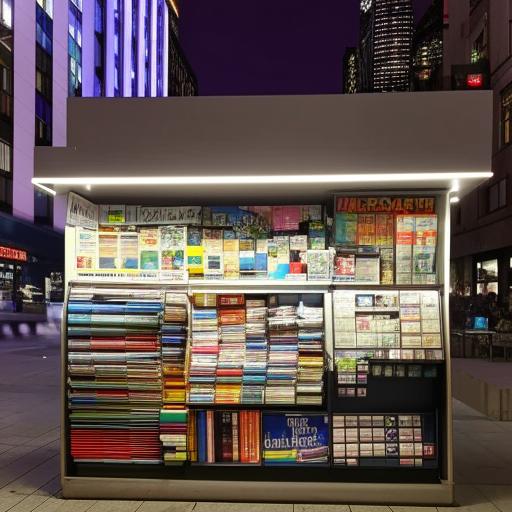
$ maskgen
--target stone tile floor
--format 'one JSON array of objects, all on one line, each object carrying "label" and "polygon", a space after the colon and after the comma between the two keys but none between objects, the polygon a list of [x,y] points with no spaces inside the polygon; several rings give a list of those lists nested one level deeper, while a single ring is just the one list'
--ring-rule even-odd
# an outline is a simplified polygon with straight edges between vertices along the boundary
[{"label": "stone tile floor", "polygon": [[[436,511],[436,507],[401,507],[346,505],[192,503],[94,500],[65,500],[60,497],[59,470],[59,393],[60,363],[58,334],[55,329],[42,328],[37,338],[28,335],[15,339],[8,336],[0,339],[0,512],[67,512],[179,512],[183,511],[210,512],[263,512],[275,510],[285,512],[405,512],[412,509],[421,512]],[[456,498],[460,510],[475,512],[512,512],[512,422],[507,423],[492,421],[459,402],[455,402],[455,446]],[[437,507],[440,512],[451,508]]]}]

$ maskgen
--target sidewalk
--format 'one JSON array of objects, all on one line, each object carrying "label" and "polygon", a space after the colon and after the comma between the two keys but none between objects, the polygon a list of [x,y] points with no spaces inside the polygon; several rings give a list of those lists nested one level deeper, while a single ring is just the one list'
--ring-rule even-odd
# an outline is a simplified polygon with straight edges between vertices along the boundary
[{"label": "sidewalk", "polygon": [[[411,509],[420,512],[450,511],[454,509],[441,507],[405,507],[326,505],[190,503],[126,501],[108,501],[64,500],[59,498],[59,407],[60,369],[59,338],[54,334],[41,334],[37,339],[27,336],[16,339],[8,338],[0,339],[0,512],[103,512],[176,512],[180,511],[209,512],[350,512],[406,512]],[[461,507],[455,510],[477,512],[512,512],[512,422],[499,422],[488,419],[461,403],[455,400],[455,448],[456,498]]]}]

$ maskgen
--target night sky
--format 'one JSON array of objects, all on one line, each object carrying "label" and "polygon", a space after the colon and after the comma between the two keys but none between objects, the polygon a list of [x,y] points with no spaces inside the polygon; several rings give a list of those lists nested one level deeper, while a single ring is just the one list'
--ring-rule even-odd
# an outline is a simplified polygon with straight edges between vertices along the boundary
[{"label": "night sky", "polygon": [[[200,95],[300,94],[325,94],[342,92],[342,63],[345,47],[357,45],[359,26],[359,0],[187,0],[181,2],[180,37],[183,48],[198,79]],[[420,17],[433,0],[413,0],[416,20]]]}]

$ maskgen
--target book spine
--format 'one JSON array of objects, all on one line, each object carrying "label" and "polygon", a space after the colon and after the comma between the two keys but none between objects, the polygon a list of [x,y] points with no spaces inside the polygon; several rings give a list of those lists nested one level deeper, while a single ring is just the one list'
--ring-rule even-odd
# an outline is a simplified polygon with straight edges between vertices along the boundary
[{"label": "book spine", "polygon": [[214,438],[215,440],[214,427],[214,411],[206,411],[207,419],[207,463],[214,463],[215,461]]},{"label": "book spine", "polygon": [[246,435],[246,411],[240,411],[240,439],[241,453],[240,460],[243,464],[247,462]]},{"label": "book spine", "polygon": [[197,461],[198,454],[197,449],[197,440],[196,417],[196,413],[193,411],[189,411],[188,422],[188,428],[189,432],[188,439],[188,447],[187,445],[188,453],[188,457],[190,461],[195,462]]},{"label": "book spine", "polygon": [[255,430],[256,434],[256,441],[255,446],[256,444],[255,453],[255,458],[254,462],[256,463],[260,463],[261,445],[261,428],[260,415],[260,411],[254,411],[255,420],[256,428]]},{"label": "book spine", "polygon": [[248,414],[249,415],[248,422],[248,432],[249,430],[248,439],[249,439],[248,446],[248,462],[252,463],[254,454],[252,453],[254,452],[253,447],[254,440],[253,439],[254,435],[253,420],[253,411],[249,411]]},{"label": "book spine", "polygon": [[240,462],[239,451],[239,443],[238,420],[238,413],[233,411],[232,416],[232,440],[233,454],[232,458],[233,462]]},{"label": "book spine", "polygon": [[222,437],[221,441],[222,449],[222,455],[221,462],[233,462],[233,447],[232,424],[232,417],[230,412],[223,412],[221,421],[222,427]]},{"label": "book spine", "polygon": [[212,437],[212,447],[214,454],[214,458],[213,462],[223,462],[223,411],[212,411],[213,421],[213,425],[214,433]]},{"label": "book spine", "polygon": [[198,439],[198,459],[200,463],[205,463],[207,458],[206,453],[206,422],[205,411],[197,411]]}]

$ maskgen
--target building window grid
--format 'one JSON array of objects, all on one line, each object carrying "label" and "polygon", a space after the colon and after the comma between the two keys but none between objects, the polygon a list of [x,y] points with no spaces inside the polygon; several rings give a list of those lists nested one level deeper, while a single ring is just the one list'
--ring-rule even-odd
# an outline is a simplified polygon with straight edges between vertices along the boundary
[{"label": "building window grid", "polygon": [[4,64],[0,64],[0,114],[5,117],[10,119],[12,116],[12,107],[13,103],[12,92],[12,69]]},{"label": "building window grid", "polygon": [[1,140],[0,141],[0,171],[10,174],[12,171],[12,149],[11,145]]},{"label": "building window grid", "polygon": [[157,82],[157,96],[163,96],[163,75],[165,71],[163,68],[164,38],[164,8],[165,10],[164,0],[158,0],[157,13],[157,74],[156,78]]},{"label": "building window grid", "polygon": [[512,141],[512,83],[502,91],[501,96],[501,146],[508,146]]},{"label": "building window grid", "polygon": [[51,103],[46,100],[39,92],[36,92],[36,117],[35,121],[36,131],[35,135],[36,139],[36,145],[50,146],[52,142],[52,108]]},{"label": "building window grid", "polygon": [[53,0],[37,0],[37,3],[46,14],[51,18],[53,18]]},{"label": "building window grid", "polygon": [[115,0],[114,9],[114,92],[114,96],[122,96],[122,47],[121,43],[122,39],[122,0]]},{"label": "building window grid", "polygon": [[104,42],[105,38],[104,19],[104,0],[95,0],[95,10],[94,14],[95,18],[95,24],[94,29],[95,33],[94,42],[94,63],[95,67],[94,80],[94,89],[93,93],[95,97],[104,96],[105,91],[104,82]]},{"label": "building window grid", "polygon": [[[409,0],[399,0],[394,2],[380,3],[376,2],[374,14],[375,18],[374,27],[373,77],[375,90],[407,90],[409,86],[409,77],[413,28],[412,6]],[[395,12],[400,9],[399,13]]]},{"label": "building window grid", "polygon": [[131,43],[131,84],[132,96],[138,96],[138,46],[139,12],[139,0],[132,0],[132,20]]},{"label": "building window grid", "polygon": [[52,48],[53,22],[51,18],[53,7],[53,2],[46,0],[38,0],[36,6],[36,71],[35,110],[35,145],[51,145],[52,141]]},{"label": "building window grid", "polygon": [[[82,92],[82,20],[81,3],[76,0],[71,0],[69,5],[68,42],[68,53],[69,75],[69,96],[81,96]],[[80,3],[80,8],[76,5]]]},{"label": "building window grid", "polygon": [[151,88],[150,64],[151,46],[150,28],[151,24],[150,13],[151,15],[151,4],[150,0],[145,0],[144,21],[144,67],[144,90],[145,96],[150,96]]},{"label": "building window grid", "polygon": [[48,54],[52,55],[53,24],[52,19],[50,16],[38,3],[36,6],[36,41]]}]

